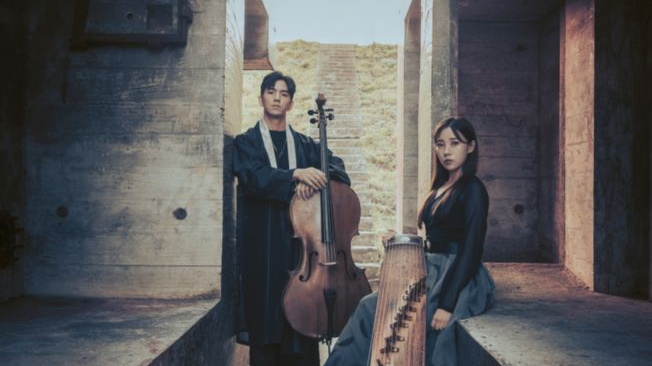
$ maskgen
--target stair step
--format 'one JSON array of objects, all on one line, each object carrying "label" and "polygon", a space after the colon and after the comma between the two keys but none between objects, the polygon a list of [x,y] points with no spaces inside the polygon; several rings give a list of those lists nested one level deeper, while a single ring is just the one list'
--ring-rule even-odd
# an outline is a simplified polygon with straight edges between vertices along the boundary
[{"label": "stair step", "polygon": [[352,182],[366,182],[366,181],[368,177],[368,172],[364,171],[366,172],[346,171],[349,176]]},{"label": "stair step", "polygon": [[328,143],[328,147],[331,149],[339,147],[347,147],[362,149],[359,145],[359,140],[355,139],[355,140],[350,139],[338,138],[330,138],[329,136]]},{"label": "stair step", "polygon": [[[373,230],[373,221],[371,217],[367,216],[363,217],[361,217],[360,223],[358,229],[362,231],[369,231]],[[361,201],[362,201],[361,195],[359,193],[358,196],[359,196]]]},{"label": "stair step", "polygon": [[355,146],[338,146],[334,147],[329,144],[329,149],[337,156],[341,158],[346,162],[350,159],[364,159],[363,152],[362,148]]},{"label": "stair step", "polygon": [[352,246],[360,246],[364,247],[367,246],[371,246],[375,247],[376,245],[380,245],[381,243],[379,239],[375,233],[367,231],[360,231],[360,234],[353,237],[352,240]]},{"label": "stair step", "polygon": [[372,263],[378,263],[381,259],[381,254],[379,250],[374,246],[352,246],[351,249],[353,258],[355,262]]}]

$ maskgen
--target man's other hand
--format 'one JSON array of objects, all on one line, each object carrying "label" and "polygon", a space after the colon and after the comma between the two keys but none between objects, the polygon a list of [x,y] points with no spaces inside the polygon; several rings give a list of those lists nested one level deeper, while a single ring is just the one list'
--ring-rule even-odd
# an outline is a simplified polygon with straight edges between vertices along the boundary
[{"label": "man's other hand", "polygon": [[309,199],[316,194],[317,190],[314,189],[310,186],[302,182],[299,182],[296,186],[296,194],[299,198],[303,200],[307,200]]}]

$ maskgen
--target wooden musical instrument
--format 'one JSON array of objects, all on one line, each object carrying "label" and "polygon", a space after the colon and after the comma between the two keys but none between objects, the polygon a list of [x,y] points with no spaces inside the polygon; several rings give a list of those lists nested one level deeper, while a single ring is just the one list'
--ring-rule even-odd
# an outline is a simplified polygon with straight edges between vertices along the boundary
[{"label": "wooden musical instrument", "polygon": [[302,242],[302,258],[297,268],[290,274],[290,278],[284,292],[283,303],[286,318],[291,326],[298,332],[309,337],[329,340],[339,334],[361,298],[372,291],[363,270],[355,265],[351,256],[351,238],[357,234],[361,211],[359,199],[353,190],[346,184],[330,179],[328,164],[329,160],[327,144],[326,121],[334,118],[324,107],[327,99],[320,93],[316,101],[318,109],[320,137],[321,169],[327,178],[327,186],[308,200],[301,200],[296,196],[292,199],[289,211],[295,234]]},{"label": "wooden musical instrument", "polygon": [[426,265],[423,241],[420,236],[403,234],[393,236],[385,242],[385,255],[381,269],[379,289],[368,366],[423,366],[425,362],[426,298]]}]

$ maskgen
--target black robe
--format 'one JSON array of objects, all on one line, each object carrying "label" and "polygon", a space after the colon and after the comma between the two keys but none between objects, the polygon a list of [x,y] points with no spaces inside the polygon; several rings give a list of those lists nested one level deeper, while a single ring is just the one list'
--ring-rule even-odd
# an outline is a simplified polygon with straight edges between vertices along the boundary
[{"label": "black robe", "polygon": [[[485,186],[479,178],[472,176],[459,187],[460,191],[453,201],[450,209],[446,215],[442,215],[439,208],[433,215],[424,215],[424,221],[428,240],[432,246],[449,243],[457,243],[458,251],[453,263],[445,276],[440,294],[438,307],[452,313],[455,308],[459,294],[476,274],[481,265],[484,239],[486,234],[489,199]],[[441,196],[432,201],[424,208],[425,212],[432,212],[432,207]]]},{"label": "black robe", "polygon": [[[259,346],[267,344],[284,344],[293,343],[292,348],[298,351],[297,340],[301,338],[289,328],[282,309],[282,294],[289,277],[289,270],[295,268],[300,258],[300,243],[293,239],[293,232],[288,213],[289,203],[294,194],[295,184],[292,178],[293,170],[281,168],[287,157],[278,162],[280,168],[272,168],[264,146],[258,124],[235,138],[233,164],[234,172],[238,179],[237,195],[238,199],[237,226],[237,264],[239,276],[239,293],[237,339],[241,343]],[[312,139],[291,129],[294,138],[297,168],[314,167],[320,169],[320,145]],[[344,171],[344,162],[329,151],[329,162],[331,178],[350,184],[350,180]]]}]

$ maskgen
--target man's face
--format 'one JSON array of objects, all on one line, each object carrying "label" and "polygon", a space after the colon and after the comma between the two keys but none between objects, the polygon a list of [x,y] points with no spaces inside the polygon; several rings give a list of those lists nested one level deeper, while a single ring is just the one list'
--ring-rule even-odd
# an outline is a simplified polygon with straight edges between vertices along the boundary
[{"label": "man's face", "polygon": [[265,115],[272,117],[284,117],[287,111],[292,110],[293,103],[286,82],[283,80],[277,80],[273,88],[266,89],[259,98],[260,105],[264,108]]}]

